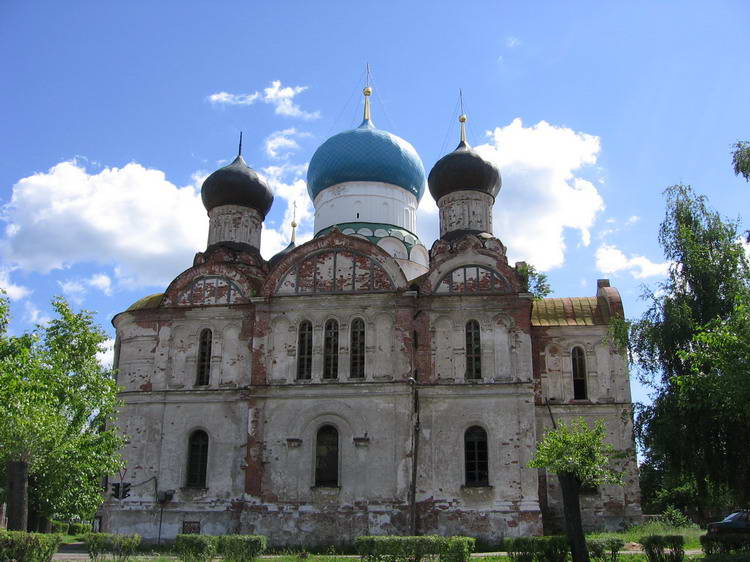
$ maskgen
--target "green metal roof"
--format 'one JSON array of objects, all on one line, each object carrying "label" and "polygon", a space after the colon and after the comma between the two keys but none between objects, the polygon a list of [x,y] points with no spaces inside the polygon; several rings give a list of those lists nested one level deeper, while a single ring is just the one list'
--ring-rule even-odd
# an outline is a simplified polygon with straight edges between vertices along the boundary
[{"label": "green metal roof", "polygon": [[126,311],[132,311],[144,309],[157,308],[161,303],[164,297],[164,293],[160,293],[154,294],[141,298],[130,306]]},{"label": "green metal roof", "polygon": [[594,325],[605,325],[609,323],[609,313],[605,304],[596,297],[575,297],[571,298],[550,298],[534,301],[532,312],[532,326],[571,326]]}]

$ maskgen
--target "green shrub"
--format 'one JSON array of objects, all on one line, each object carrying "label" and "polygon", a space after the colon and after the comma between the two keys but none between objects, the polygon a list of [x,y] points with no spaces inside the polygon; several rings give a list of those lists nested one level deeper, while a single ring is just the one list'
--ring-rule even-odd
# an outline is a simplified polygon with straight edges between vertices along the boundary
[{"label": "green shrub", "polygon": [[56,520],[51,520],[50,522],[51,528],[53,533],[63,534],[64,535],[68,534],[69,527],[69,523],[67,522]]},{"label": "green shrub", "polygon": [[668,505],[661,515],[660,518],[663,522],[674,527],[689,527],[693,522],[681,511],[672,505]]},{"label": "green shrub", "polygon": [[639,543],[643,546],[644,552],[649,562],[681,562],[684,558],[684,538],[680,535],[651,535],[639,539]]},{"label": "green shrub", "polygon": [[467,537],[413,536],[363,536],[356,539],[355,544],[358,554],[366,560],[375,561],[387,560],[394,561],[408,560],[418,562],[424,558],[437,557],[452,562],[465,562],[470,558],[475,546],[475,539]]},{"label": "green shrub", "polygon": [[86,523],[70,523],[68,530],[68,535],[82,535],[91,532],[91,525]]},{"label": "green shrub", "polygon": [[700,538],[701,546],[705,555],[710,556],[734,554],[745,554],[750,553],[750,535],[736,534],[715,534],[713,535],[702,535]]},{"label": "green shrub", "polygon": [[49,562],[57,551],[62,541],[62,536],[59,534],[50,534],[28,533],[20,531],[0,531],[0,561],[5,561],[14,560],[17,562]]},{"label": "green shrub", "polygon": [[596,562],[607,562],[607,549],[605,545],[605,540],[601,539],[587,540],[586,543],[589,554],[590,559]]},{"label": "green shrub", "polygon": [[204,535],[192,534],[178,534],[175,541],[174,550],[179,559],[185,562],[207,562],[213,557],[216,551],[216,537]]},{"label": "green shrub", "polygon": [[511,539],[507,542],[508,548],[508,556],[512,562],[533,562],[536,556],[538,544],[534,537],[519,537]]},{"label": "green shrub", "polygon": [[233,562],[246,562],[254,559],[264,552],[267,546],[267,540],[265,536],[242,535],[224,535],[216,538],[217,546],[217,552],[225,560]]},{"label": "green shrub", "polygon": [[571,550],[569,541],[566,536],[545,536],[533,538],[537,542],[536,553],[536,560],[539,562],[565,562]]},{"label": "green shrub", "polygon": [[138,534],[130,535],[116,535],[111,535],[111,552],[113,557],[116,562],[125,562],[135,555],[138,551],[141,542],[141,538]]},{"label": "green shrub", "polygon": [[616,538],[609,538],[603,540],[604,545],[608,555],[608,562],[617,562],[618,560],[620,550],[624,547],[625,543],[622,539]]},{"label": "green shrub", "polygon": [[93,562],[97,562],[103,558],[106,553],[111,551],[111,535],[104,533],[87,533],[83,538],[89,557]]}]

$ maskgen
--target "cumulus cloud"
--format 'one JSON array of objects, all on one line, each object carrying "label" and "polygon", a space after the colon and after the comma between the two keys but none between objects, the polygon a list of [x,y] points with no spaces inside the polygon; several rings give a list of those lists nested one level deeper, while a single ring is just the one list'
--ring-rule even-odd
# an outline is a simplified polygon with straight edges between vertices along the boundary
[{"label": "cumulus cloud", "polygon": [[24,304],[24,313],[25,319],[28,323],[33,324],[43,325],[47,324],[51,321],[51,317],[45,314],[30,301],[26,301]]},{"label": "cumulus cloud", "polygon": [[293,101],[296,96],[308,89],[308,86],[283,86],[280,80],[274,80],[269,87],[263,89],[262,93],[257,91],[249,94],[234,94],[222,91],[208,96],[208,101],[215,105],[251,105],[259,101],[274,106],[274,112],[279,115],[301,118],[307,120],[320,118],[320,111],[309,112],[301,109],[299,105]]},{"label": "cumulus cloud", "polygon": [[100,365],[108,370],[112,367],[114,358],[114,351],[115,339],[109,339],[101,344],[101,350],[97,352],[96,357]]},{"label": "cumulus cloud", "polygon": [[264,140],[264,146],[266,154],[269,158],[277,160],[284,160],[289,158],[293,152],[301,148],[296,140],[300,138],[311,137],[310,133],[297,131],[295,128],[288,128],[283,130],[273,132]]},{"label": "cumulus cloud", "polygon": [[[163,172],[132,163],[91,173],[78,160],[60,162],[48,170],[19,180],[13,187],[10,202],[2,207],[2,219],[6,224],[5,235],[0,241],[0,256],[10,267],[45,273],[58,269],[64,269],[75,263],[86,262],[113,266],[117,282],[134,287],[149,286],[163,287],[191,262],[195,252],[205,246],[208,221],[196,184],[180,187],[167,180]],[[67,289],[75,294],[78,285],[95,287],[105,292],[111,290],[111,281],[101,274],[84,281],[68,281]]]},{"label": "cumulus cloud", "polygon": [[657,276],[662,276],[668,273],[670,262],[655,263],[643,256],[636,255],[626,256],[620,249],[613,245],[603,244],[595,252],[596,266],[599,271],[606,274],[611,274],[626,271],[630,273],[634,278],[640,279]]},{"label": "cumulus cloud", "polygon": [[495,162],[501,170],[503,185],[493,212],[494,232],[506,244],[511,260],[524,260],[545,271],[561,266],[564,262],[566,247],[565,236],[566,228],[579,232],[581,245],[588,246],[590,242],[590,230],[599,214],[604,208],[603,200],[594,184],[581,176],[582,170],[595,164],[600,150],[600,142],[598,137],[541,121],[535,125],[525,127],[519,117],[507,125],[488,132],[489,142],[475,148],[485,157]]},{"label": "cumulus cloud", "polygon": [[10,274],[16,268],[12,268],[5,266],[0,266],[0,287],[11,300],[20,300],[30,295],[32,291],[27,287],[13,283],[10,278]]}]

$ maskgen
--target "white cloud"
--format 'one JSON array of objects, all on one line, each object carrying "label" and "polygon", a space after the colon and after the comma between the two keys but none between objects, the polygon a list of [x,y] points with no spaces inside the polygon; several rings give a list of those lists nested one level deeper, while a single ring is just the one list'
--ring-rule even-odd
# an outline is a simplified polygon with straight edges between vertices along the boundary
[{"label": "white cloud", "polygon": [[29,301],[24,302],[25,320],[31,324],[36,324],[43,325],[47,324],[51,321],[51,317],[42,313],[42,311]]},{"label": "white cloud", "polygon": [[114,359],[114,349],[115,339],[109,339],[101,344],[101,351],[97,352],[96,357],[100,365],[108,370],[112,367]]},{"label": "white cloud", "polygon": [[20,300],[30,295],[32,291],[27,287],[13,283],[10,279],[10,273],[17,268],[12,268],[5,266],[0,266],[0,289],[4,290],[7,296],[12,300]]},{"label": "white cloud", "polygon": [[112,292],[112,283],[111,278],[107,275],[103,273],[93,274],[87,281],[87,284],[92,287],[96,288],[102,291],[105,295],[110,296]]},{"label": "white cloud", "polygon": [[280,160],[288,159],[295,150],[299,149],[299,145],[296,138],[311,137],[310,133],[297,131],[295,128],[288,128],[283,130],[273,132],[264,141],[265,152],[269,158]]},{"label": "white cloud", "polygon": [[[2,218],[7,224],[5,237],[0,240],[0,256],[10,267],[45,273],[81,262],[113,265],[117,282],[135,287],[146,286],[163,287],[190,263],[196,251],[205,247],[208,220],[200,199],[199,189],[194,185],[179,187],[168,181],[162,171],[146,168],[134,162],[119,168],[106,168],[97,173],[89,173],[78,160],[60,162],[44,173],[38,173],[20,180],[14,185],[10,202],[2,207]],[[89,285],[105,290],[107,285],[103,277],[89,279]]]},{"label": "white cloud", "polygon": [[275,114],[291,117],[296,117],[308,120],[320,118],[320,111],[310,112],[304,111],[294,101],[295,96],[307,90],[309,86],[282,86],[281,80],[274,80],[269,87],[265,88],[262,93],[258,92],[247,94],[234,94],[222,91],[208,96],[208,102],[217,105],[251,105],[258,101],[273,105]]},{"label": "white cloud", "polygon": [[630,226],[637,223],[639,220],[640,222],[640,217],[635,215],[633,215],[628,218],[625,223],[626,226]]},{"label": "white cloud", "polygon": [[611,274],[623,271],[629,272],[634,278],[641,279],[649,277],[667,275],[671,262],[655,263],[643,256],[633,255],[627,257],[620,249],[613,245],[603,244],[597,249],[595,254],[596,260],[596,266],[599,271],[606,274]]},{"label": "white cloud", "polygon": [[519,117],[507,125],[488,132],[489,143],[475,147],[485,157],[495,162],[500,168],[503,184],[493,211],[494,232],[508,248],[510,261],[524,260],[545,271],[561,266],[564,262],[566,246],[564,237],[566,229],[578,230],[582,244],[587,247],[590,242],[590,230],[599,214],[604,208],[603,200],[594,184],[580,176],[581,169],[596,164],[600,148],[600,138],[564,127],[558,127],[543,121],[526,128]]},{"label": "white cloud", "polygon": [[86,287],[80,281],[72,280],[68,280],[66,281],[58,281],[58,284],[67,298],[78,305],[82,304],[83,298],[87,292]]},{"label": "white cloud", "polygon": [[520,39],[514,36],[508,36],[505,43],[507,48],[514,48],[520,45],[521,43]]}]

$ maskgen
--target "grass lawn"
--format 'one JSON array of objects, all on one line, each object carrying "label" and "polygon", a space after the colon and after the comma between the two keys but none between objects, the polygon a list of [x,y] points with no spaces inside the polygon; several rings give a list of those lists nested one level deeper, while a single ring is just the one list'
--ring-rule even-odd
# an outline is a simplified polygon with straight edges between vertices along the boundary
[{"label": "grass lawn", "polygon": [[612,532],[590,533],[586,535],[586,539],[619,538],[627,543],[632,542],[639,542],[639,538],[649,535],[682,535],[685,541],[684,550],[695,550],[701,548],[699,537],[705,533],[705,530],[701,529],[696,525],[685,527],[675,527],[665,523],[657,521],[651,521],[643,524],[634,526],[622,532]]}]

